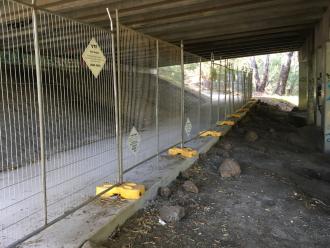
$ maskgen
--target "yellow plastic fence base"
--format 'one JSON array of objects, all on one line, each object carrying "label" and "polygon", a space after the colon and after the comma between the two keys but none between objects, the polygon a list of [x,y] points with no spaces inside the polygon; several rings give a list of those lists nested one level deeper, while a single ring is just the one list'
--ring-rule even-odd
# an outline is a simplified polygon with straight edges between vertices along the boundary
[{"label": "yellow plastic fence base", "polygon": [[191,148],[184,147],[184,148],[173,147],[168,150],[168,154],[172,156],[175,156],[180,155],[186,158],[190,158],[198,156],[198,151]]},{"label": "yellow plastic fence base", "polygon": [[233,126],[236,124],[234,123],[236,122],[227,120],[225,121],[218,121],[217,124],[219,126]]},{"label": "yellow plastic fence base", "polygon": [[231,118],[240,118],[244,116],[246,114],[244,113],[235,113],[228,116]]},{"label": "yellow plastic fence base", "polygon": [[223,134],[219,131],[203,131],[205,132],[200,132],[200,136],[203,137],[221,137],[222,135]]},{"label": "yellow plastic fence base", "polygon": [[[115,195],[119,195],[121,198],[131,200],[135,200],[140,198],[145,192],[145,186],[143,185],[130,182],[126,182],[122,184],[113,188],[107,192],[102,195],[101,196],[102,199],[108,198]],[[107,183],[102,184],[104,185],[98,186],[96,188],[96,195],[97,195],[109,188],[113,186],[114,185]]]},{"label": "yellow plastic fence base", "polygon": [[242,108],[238,110],[237,113],[245,113],[249,111],[249,108]]}]

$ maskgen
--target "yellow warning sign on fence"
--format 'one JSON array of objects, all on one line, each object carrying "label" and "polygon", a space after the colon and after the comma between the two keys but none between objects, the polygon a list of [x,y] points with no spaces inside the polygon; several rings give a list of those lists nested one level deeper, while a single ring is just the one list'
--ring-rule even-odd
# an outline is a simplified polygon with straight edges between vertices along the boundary
[{"label": "yellow warning sign on fence", "polygon": [[95,78],[97,78],[102,70],[105,64],[106,60],[106,58],[103,53],[101,49],[95,39],[96,38],[92,38],[92,39],[82,55],[82,57],[88,67],[91,71]]}]

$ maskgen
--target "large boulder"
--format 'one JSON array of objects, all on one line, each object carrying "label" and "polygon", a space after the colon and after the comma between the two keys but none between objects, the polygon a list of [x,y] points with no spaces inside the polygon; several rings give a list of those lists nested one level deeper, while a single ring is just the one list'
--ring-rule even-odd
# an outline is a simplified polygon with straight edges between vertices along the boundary
[{"label": "large boulder", "polygon": [[238,162],[232,159],[225,159],[221,164],[218,170],[218,171],[223,178],[234,177],[238,176],[241,174],[241,170],[240,166]]}]

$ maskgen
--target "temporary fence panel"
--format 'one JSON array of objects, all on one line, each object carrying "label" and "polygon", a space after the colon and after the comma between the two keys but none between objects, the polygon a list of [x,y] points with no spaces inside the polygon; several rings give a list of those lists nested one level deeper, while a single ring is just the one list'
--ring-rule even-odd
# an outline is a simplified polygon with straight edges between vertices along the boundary
[{"label": "temporary fence panel", "polygon": [[227,69],[227,87],[228,103],[228,107],[227,116],[231,114],[233,111],[233,72],[231,68],[229,66]]},{"label": "temporary fence panel", "polygon": [[181,95],[182,78],[181,67],[181,52],[180,48],[169,44],[168,43],[159,41],[159,116],[159,143],[160,151],[165,150],[174,145],[180,143],[181,139],[181,100],[182,102]]},{"label": "temporary fence panel", "polygon": [[233,71],[233,97],[234,101],[233,106],[233,112],[235,112],[237,110],[239,102],[239,87],[238,89],[239,81],[239,75],[237,70],[235,68]]},{"label": "temporary fence panel", "polygon": [[200,75],[201,71],[200,62],[200,57],[186,52],[184,54],[184,116],[184,136],[185,142],[195,137],[199,134],[200,128],[200,112],[201,90],[201,79]]},{"label": "temporary fence panel", "polygon": [[217,121],[224,120],[225,118],[225,110],[226,106],[225,97],[225,91],[226,71],[225,72],[226,68],[222,65],[220,65],[219,68],[219,89],[218,100],[219,104],[218,109],[218,116]]},{"label": "temporary fence panel", "polygon": [[83,24],[9,1],[1,1],[1,27],[2,31],[1,44],[1,69],[2,117],[5,121],[1,123],[1,150],[2,165],[1,174],[1,246],[6,246],[20,239],[85,202],[95,195],[95,186],[106,181],[115,183],[118,176],[117,161],[115,146],[115,121],[112,61],[110,32]]},{"label": "temporary fence panel", "polygon": [[2,0],[0,4],[1,31],[0,58],[0,64],[1,70],[0,74],[1,108],[0,113],[1,121],[0,125],[1,139],[0,157],[1,161],[0,174],[0,247],[4,247],[23,237],[38,228],[44,225],[43,199],[40,157],[40,131],[38,111],[38,98],[33,39],[33,27],[32,22],[33,12],[31,8],[10,1]]},{"label": "temporary fence panel", "polygon": [[243,74],[243,88],[242,86],[243,90],[243,105],[247,104],[246,103],[247,95],[247,86],[246,88],[247,82],[247,74],[245,70],[245,68],[242,74]]},{"label": "temporary fence panel", "polygon": [[202,61],[202,65],[201,88],[201,117],[200,121],[201,131],[209,130],[211,126],[211,120],[212,116],[211,113],[212,89],[212,85],[211,70],[212,66],[210,61]]},{"label": "temporary fence panel", "polygon": [[42,11],[37,11],[38,34],[40,53],[42,95],[44,119],[46,178],[48,219],[53,220],[95,195],[95,187],[105,181],[114,183],[118,177],[118,172],[115,139],[115,104],[113,78],[113,63],[111,49],[111,39],[110,32]]},{"label": "temporary fence panel", "polygon": [[238,87],[237,85],[238,89],[238,104],[237,109],[239,109],[242,105],[242,90],[243,82],[242,71],[239,71],[237,72],[238,76]]},{"label": "temporary fence panel", "polygon": [[211,90],[211,98],[212,102],[211,107],[211,114],[210,129],[214,128],[214,127],[216,124],[218,116],[218,105],[219,79],[219,68],[220,68],[219,64],[213,63],[211,71]]},{"label": "temporary fence panel", "polygon": [[119,36],[120,62],[120,77],[119,86],[121,90],[121,122],[123,162],[124,171],[128,170],[140,163],[154,156],[157,152],[156,112],[157,76],[157,42],[158,41],[121,25],[119,27]]},{"label": "temporary fence panel", "polygon": [[225,119],[229,112],[229,103],[230,105],[229,97],[229,93],[228,95],[229,89],[229,76],[228,67],[226,66],[224,66],[224,119]]}]

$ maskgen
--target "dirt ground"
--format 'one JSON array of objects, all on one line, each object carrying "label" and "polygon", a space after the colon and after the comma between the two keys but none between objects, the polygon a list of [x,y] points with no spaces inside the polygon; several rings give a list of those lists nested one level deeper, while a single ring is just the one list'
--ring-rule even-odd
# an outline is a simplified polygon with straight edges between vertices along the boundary
[{"label": "dirt ground", "polygon": [[[135,247],[265,247],[330,247],[330,155],[324,155],[318,151],[320,138],[318,130],[311,127],[297,127],[290,117],[291,113],[282,111],[275,107],[260,103],[251,112],[229,135],[224,138],[206,154],[201,157],[195,165],[170,185],[172,193],[169,199],[158,197],[145,209],[139,212],[129,220],[118,232],[111,235],[106,247],[124,248]],[[243,173],[237,178],[222,179],[217,171],[227,152],[222,148],[225,142],[233,144],[229,152],[229,156],[239,162]],[[165,205],[179,205],[185,208],[186,214],[184,218],[176,223],[163,225],[159,223],[159,208]],[[181,185],[188,178],[193,181],[199,188],[199,194],[185,192]],[[250,130],[255,131],[259,137],[257,141],[251,142],[244,140],[245,133]]]}]

